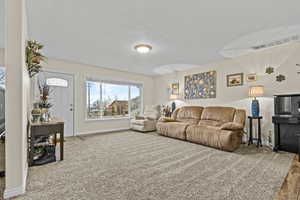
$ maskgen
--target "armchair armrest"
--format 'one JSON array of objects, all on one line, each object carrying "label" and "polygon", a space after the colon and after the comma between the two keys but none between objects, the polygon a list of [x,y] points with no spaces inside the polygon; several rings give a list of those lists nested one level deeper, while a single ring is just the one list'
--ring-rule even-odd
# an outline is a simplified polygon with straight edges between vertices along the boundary
[{"label": "armchair armrest", "polygon": [[175,118],[165,117],[161,117],[159,120],[159,122],[177,122],[177,120],[173,119]]},{"label": "armchair armrest", "polygon": [[230,130],[234,131],[243,130],[244,127],[243,124],[232,122],[228,122],[224,124],[219,128],[222,130]]},{"label": "armchair armrest", "polygon": [[146,118],[143,116],[136,116],[135,119],[138,120],[144,120]]}]

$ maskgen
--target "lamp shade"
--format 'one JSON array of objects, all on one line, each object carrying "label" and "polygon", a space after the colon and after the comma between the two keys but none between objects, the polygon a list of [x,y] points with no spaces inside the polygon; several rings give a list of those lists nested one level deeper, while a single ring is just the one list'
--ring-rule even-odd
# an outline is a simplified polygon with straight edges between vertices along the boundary
[{"label": "lamp shade", "polygon": [[249,96],[252,97],[258,97],[263,96],[264,92],[264,86],[253,86],[249,87]]}]

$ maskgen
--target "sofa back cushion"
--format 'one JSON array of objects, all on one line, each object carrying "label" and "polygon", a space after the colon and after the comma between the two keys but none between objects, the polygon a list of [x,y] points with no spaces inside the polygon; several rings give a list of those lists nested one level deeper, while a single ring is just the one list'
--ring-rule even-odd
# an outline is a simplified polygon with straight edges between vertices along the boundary
[{"label": "sofa back cushion", "polygon": [[224,123],[224,122],[212,120],[200,120],[200,123],[199,121],[198,125],[205,126],[210,126],[219,127],[223,125]]},{"label": "sofa back cushion", "polygon": [[246,116],[246,111],[241,109],[237,109],[235,113],[233,122],[241,124],[244,126],[245,126]]},{"label": "sofa back cushion", "polygon": [[176,119],[177,121],[186,123],[191,124],[197,124],[199,121],[201,117],[203,109],[203,107],[197,106],[185,106],[178,109],[177,109],[172,117]]},{"label": "sofa back cushion", "polygon": [[204,109],[201,116],[201,120],[211,120],[224,123],[228,122],[232,122],[234,119],[234,117],[236,109],[231,107],[224,107],[216,106],[214,107],[208,107],[204,108]]},{"label": "sofa back cushion", "polygon": [[147,105],[145,108],[144,113],[144,117],[149,119],[156,120],[160,117],[160,106],[156,105]]}]

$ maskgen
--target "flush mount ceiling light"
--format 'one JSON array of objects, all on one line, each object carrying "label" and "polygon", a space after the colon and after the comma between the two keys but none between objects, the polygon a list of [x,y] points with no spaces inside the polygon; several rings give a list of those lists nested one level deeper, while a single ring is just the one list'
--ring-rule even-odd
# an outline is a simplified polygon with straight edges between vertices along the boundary
[{"label": "flush mount ceiling light", "polygon": [[148,53],[152,50],[152,46],[145,44],[138,44],[140,45],[136,45],[134,48],[136,51],[142,54],[144,54]]}]

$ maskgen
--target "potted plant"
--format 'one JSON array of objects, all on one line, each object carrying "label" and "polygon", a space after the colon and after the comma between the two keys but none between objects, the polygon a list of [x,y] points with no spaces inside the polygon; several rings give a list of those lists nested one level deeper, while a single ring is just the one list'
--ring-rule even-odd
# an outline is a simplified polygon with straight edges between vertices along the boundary
[{"label": "potted plant", "polygon": [[41,121],[46,122],[48,122],[50,120],[50,116],[49,109],[53,106],[49,101],[50,87],[45,82],[43,83],[39,82],[38,86],[39,86],[40,95],[40,99],[38,103],[41,110]]},{"label": "potted plant", "polygon": [[26,53],[26,63],[28,70],[30,78],[34,77],[37,74],[41,71],[42,67],[40,63],[42,62],[40,61],[45,61],[46,59],[46,58],[43,54],[42,56],[41,50],[42,50],[44,46],[38,42],[34,40],[29,40],[28,42],[27,40]]}]

